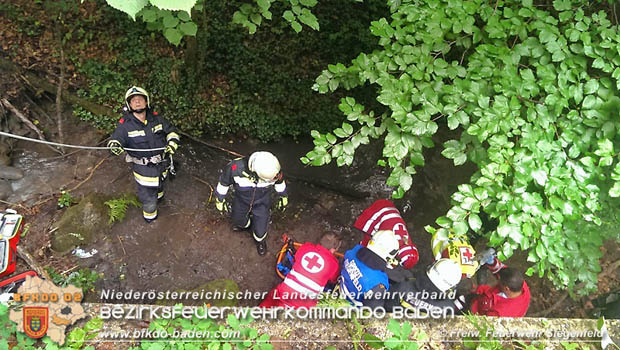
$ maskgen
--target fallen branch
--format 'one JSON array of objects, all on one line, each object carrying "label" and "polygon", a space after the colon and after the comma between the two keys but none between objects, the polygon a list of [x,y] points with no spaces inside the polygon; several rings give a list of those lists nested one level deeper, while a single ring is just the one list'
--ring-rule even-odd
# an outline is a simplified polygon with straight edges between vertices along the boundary
[{"label": "fallen branch", "polygon": [[124,254],[124,255],[128,255],[126,253],[126,251],[123,244],[121,239],[119,235],[118,234],[116,235],[119,241]]},{"label": "fallen branch", "polygon": [[26,251],[24,247],[20,245],[17,249],[18,256],[28,264],[30,268],[37,272],[38,275],[44,278],[49,281],[53,280],[52,279],[47,272],[34,258],[31,254]]},{"label": "fallen branch", "polygon": [[14,203],[2,200],[0,200],[0,203],[6,204],[12,207],[14,207],[18,206],[24,209],[30,209],[19,203]]},{"label": "fallen branch", "polygon": [[209,186],[210,190],[209,199],[208,197],[207,203],[210,203],[211,201],[214,190],[212,185],[209,183],[201,179],[196,176],[192,175],[193,178],[198,181]]},{"label": "fallen branch", "polygon": [[[0,69],[15,73],[19,73],[21,78],[37,90],[42,90],[55,96],[57,92],[57,87],[34,74],[24,71],[22,68],[11,61],[4,58],[0,57]],[[97,115],[104,115],[116,118],[119,116],[112,109],[89,101],[81,98],[69,93],[64,89],[62,95],[62,100],[73,105],[78,105],[90,112]]]},{"label": "fallen branch", "polygon": [[[5,98],[1,98],[0,101],[2,104],[12,112],[24,123],[37,134],[39,139],[43,141],[47,141],[44,136],[42,132],[27,118]],[[62,152],[55,148],[49,145],[46,145],[51,149],[58,153],[62,154]]]},{"label": "fallen branch", "polygon": [[100,160],[94,168],[93,168],[88,176],[78,184],[72,188],[67,191],[73,191],[80,187],[83,184],[89,180],[93,175],[95,171],[103,162],[109,158],[109,156],[106,156],[106,157]]},{"label": "fallen branch", "polygon": [[51,123],[53,122],[50,116],[40,107],[27,95],[30,95],[26,92],[25,92],[20,96],[24,96],[28,101],[30,106],[31,105],[35,110],[36,108],[36,113],[43,117],[47,118],[47,120]]}]

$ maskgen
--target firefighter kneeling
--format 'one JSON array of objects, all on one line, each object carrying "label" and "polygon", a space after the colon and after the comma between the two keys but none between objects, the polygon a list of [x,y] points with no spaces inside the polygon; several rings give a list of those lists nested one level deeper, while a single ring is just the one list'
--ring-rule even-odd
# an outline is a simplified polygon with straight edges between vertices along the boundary
[{"label": "firefighter kneeling", "polygon": [[465,300],[465,296],[456,297],[456,293],[450,291],[461,281],[461,269],[455,262],[449,259],[442,258],[426,269],[417,273],[414,280],[406,281],[393,285],[390,294],[393,297],[386,303],[387,311],[402,312],[401,306],[407,309],[414,311],[413,318],[438,317],[457,314],[466,307]]}]

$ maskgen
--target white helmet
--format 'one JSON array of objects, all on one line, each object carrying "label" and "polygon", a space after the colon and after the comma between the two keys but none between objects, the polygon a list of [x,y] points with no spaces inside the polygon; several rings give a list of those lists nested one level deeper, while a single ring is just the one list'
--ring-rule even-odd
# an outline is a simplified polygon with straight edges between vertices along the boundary
[{"label": "white helmet", "polygon": [[372,237],[368,243],[367,248],[376,254],[380,257],[387,262],[387,266],[391,268],[395,258],[398,252],[399,247],[399,243],[398,238],[393,231],[387,230],[381,230],[376,232]]},{"label": "white helmet", "polygon": [[462,272],[458,264],[452,260],[447,258],[441,258],[428,269],[427,274],[432,283],[442,292],[444,292],[456,286],[461,281]]},{"label": "white helmet", "polygon": [[256,173],[259,177],[261,179],[265,181],[274,181],[276,177],[280,172],[280,164],[278,160],[272,153],[263,151],[255,152],[249,157],[248,165],[249,170]]},{"label": "white helmet", "polygon": [[146,101],[148,109],[149,107],[150,109],[150,98],[148,92],[144,89],[140,87],[134,86],[131,87],[131,88],[126,91],[125,97],[126,105],[129,110],[131,110],[130,103],[130,101],[133,96],[140,95],[144,97]]}]

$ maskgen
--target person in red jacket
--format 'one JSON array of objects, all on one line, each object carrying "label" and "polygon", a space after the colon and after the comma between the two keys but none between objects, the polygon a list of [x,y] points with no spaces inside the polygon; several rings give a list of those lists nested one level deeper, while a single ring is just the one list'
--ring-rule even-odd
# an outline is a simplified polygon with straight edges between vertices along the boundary
[{"label": "person in red jacket", "polygon": [[402,267],[406,269],[412,269],[418,261],[419,257],[417,248],[412,242],[407,229],[405,222],[392,201],[380,199],[376,201],[369,207],[363,211],[354,224],[354,227],[364,232],[365,234],[363,239],[361,245],[365,247],[376,232],[384,230],[388,230],[392,231],[398,236],[399,244],[398,258]]},{"label": "person in red jacket", "polygon": [[320,240],[319,244],[305,243],[297,249],[294,258],[294,264],[282,283],[281,283],[270,292],[267,297],[259,306],[267,308],[279,306],[296,308],[310,308],[316,306],[318,299],[318,294],[322,292],[325,286],[329,283],[335,284],[340,273],[340,265],[338,260],[334,255],[340,245],[340,241],[334,234],[327,234]]},{"label": "person in red jacket", "polygon": [[470,307],[471,313],[481,315],[505,317],[523,317],[527,312],[530,302],[530,293],[529,288],[523,277],[522,273],[512,268],[508,268],[494,256],[492,263],[486,265],[498,279],[496,286],[482,285],[478,286],[475,292],[476,295],[472,301]]}]

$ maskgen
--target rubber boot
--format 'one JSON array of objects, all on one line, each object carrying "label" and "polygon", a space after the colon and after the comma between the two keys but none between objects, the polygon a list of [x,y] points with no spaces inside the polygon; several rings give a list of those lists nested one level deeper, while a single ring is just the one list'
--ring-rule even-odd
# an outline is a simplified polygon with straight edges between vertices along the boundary
[{"label": "rubber boot", "polygon": [[267,246],[265,240],[256,242],[257,250],[259,256],[263,256],[266,255],[267,251]]}]

